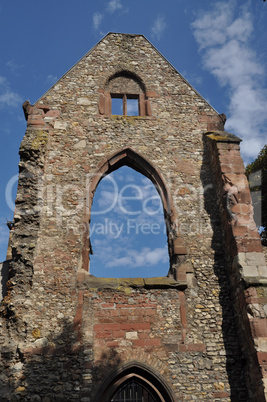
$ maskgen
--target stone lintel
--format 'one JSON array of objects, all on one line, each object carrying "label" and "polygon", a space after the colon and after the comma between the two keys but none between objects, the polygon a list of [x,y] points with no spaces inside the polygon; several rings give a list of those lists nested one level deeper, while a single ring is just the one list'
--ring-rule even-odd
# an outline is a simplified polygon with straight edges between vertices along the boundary
[{"label": "stone lintel", "polygon": [[122,290],[128,288],[143,288],[150,289],[157,288],[161,289],[166,288],[176,288],[180,290],[184,290],[187,286],[186,281],[176,280],[170,277],[164,277],[142,278],[103,278],[95,277],[89,274],[84,270],[78,272],[77,277],[77,282],[80,288],[81,287],[97,289],[113,289]]},{"label": "stone lintel", "polygon": [[238,137],[226,131],[223,131],[218,130],[214,131],[210,131],[206,132],[206,136],[212,140],[216,141],[217,142],[221,142],[236,143],[238,144],[243,140]]}]

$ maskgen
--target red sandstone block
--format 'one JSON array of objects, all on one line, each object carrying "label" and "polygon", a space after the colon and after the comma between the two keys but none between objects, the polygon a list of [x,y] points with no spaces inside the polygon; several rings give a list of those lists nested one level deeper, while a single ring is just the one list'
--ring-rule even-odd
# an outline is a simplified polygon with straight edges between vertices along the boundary
[{"label": "red sandstone block", "polygon": [[206,116],[198,116],[198,122],[201,122],[199,123],[204,122],[204,123],[208,122],[209,118]]},{"label": "red sandstone block", "polygon": [[154,91],[146,91],[146,96],[152,98],[154,98],[158,96],[156,92]]},{"label": "red sandstone block", "polygon": [[52,117],[56,117],[60,116],[60,111],[58,110],[50,110],[44,115],[47,116]]},{"label": "red sandstone block", "polygon": [[156,315],[151,315],[153,316],[148,316],[144,317],[144,322],[148,323],[152,323],[156,321],[157,317]]},{"label": "red sandstone block", "polygon": [[231,207],[231,211],[234,213],[243,213],[242,206],[243,204],[238,203],[236,204]]},{"label": "red sandstone block", "polygon": [[258,352],[257,354],[258,360],[261,366],[262,365],[267,365],[267,352]]},{"label": "red sandstone block", "polygon": [[137,330],[141,330],[150,329],[150,323],[142,322],[140,323],[134,323],[132,324],[133,328]]},{"label": "red sandstone block", "polygon": [[118,317],[119,316],[119,312],[117,310],[114,310],[110,311],[111,318],[112,317]]},{"label": "red sandstone block", "polygon": [[106,317],[102,317],[104,318],[99,318],[98,322],[104,324],[110,323],[114,323],[113,319]]},{"label": "red sandstone block", "polygon": [[136,346],[144,347],[145,345],[145,340],[141,339],[135,339],[137,340],[132,340],[133,345]]},{"label": "red sandstone block", "polygon": [[267,337],[267,319],[265,318],[263,319],[259,318],[255,318],[250,320],[250,324],[253,337]]},{"label": "red sandstone block", "polygon": [[240,158],[241,160],[241,155],[239,150],[235,149],[230,149],[229,151],[229,155],[234,158]]},{"label": "red sandstone block", "polygon": [[117,304],[117,308],[120,309],[132,309],[142,307],[140,304]]},{"label": "red sandstone block", "polygon": [[128,316],[128,322],[144,322],[144,317],[139,315],[132,315]]},{"label": "red sandstone block", "polygon": [[183,344],[179,344],[179,351],[182,352],[186,352],[187,350],[187,345]]},{"label": "red sandstone block", "polygon": [[144,308],[155,308],[156,310],[157,306],[155,303],[148,303],[145,301],[141,302],[140,301],[140,306]]},{"label": "red sandstone block", "polygon": [[116,317],[116,322],[119,323],[125,323],[129,321],[128,318],[128,316],[118,316],[120,317]]},{"label": "red sandstone block", "polygon": [[243,164],[243,161],[241,165],[241,162],[240,164],[234,163],[230,166],[232,166],[232,171],[235,173],[240,174],[244,174],[245,172],[245,168]]},{"label": "red sandstone block", "polygon": [[230,397],[230,394],[227,392],[222,391],[218,392],[214,392],[213,395],[214,398],[226,398]]},{"label": "red sandstone block", "polygon": [[253,213],[253,207],[252,205],[247,203],[248,204],[239,204],[241,205],[241,209],[243,214],[249,214]]},{"label": "red sandstone block", "polygon": [[185,328],[187,327],[186,312],[185,300],[185,296],[183,292],[179,292],[180,309],[181,322],[183,327]]},{"label": "red sandstone block", "polygon": [[95,333],[95,338],[97,338],[112,339],[112,335],[111,331],[106,331],[100,332],[101,331]]},{"label": "red sandstone block", "polygon": [[121,316],[127,316],[127,318],[130,314],[131,316],[131,311],[127,309],[123,309],[119,310],[120,317]]},{"label": "red sandstone block", "polygon": [[50,110],[50,105],[46,104],[38,104],[34,106],[36,107],[34,108],[45,110]]},{"label": "red sandstone block", "polygon": [[150,323],[126,323],[124,324],[120,324],[120,328],[123,330],[141,330],[150,329]]},{"label": "red sandstone block", "polygon": [[257,229],[253,230],[248,230],[248,238],[256,238],[260,240],[260,236],[257,230]]},{"label": "red sandstone block", "polygon": [[238,144],[229,143],[223,142],[217,142],[216,145],[217,145],[217,149],[218,149],[220,153],[228,150],[239,150],[240,148]]},{"label": "red sandstone block", "polygon": [[44,120],[41,119],[35,120],[30,119],[30,115],[28,119],[28,123],[29,125],[40,126],[44,126],[45,124]]},{"label": "red sandstone block", "polygon": [[154,309],[153,309],[149,308],[151,309],[146,309],[145,314],[151,316],[156,314],[156,310]]},{"label": "red sandstone block", "polygon": [[116,155],[115,155],[109,159],[109,164],[112,166],[118,162],[122,159],[126,158],[127,156],[128,155],[124,152],[121,153]]},{"label": "red sandstone block", "polygon": [[144,340],[145,347],[146,346],[159,346],[161,343],[160,339],[155,339],[155,338],[153,339],[148,339]]},{"label": "red sandstone block", "polygon": [[233,233],[234,236],[239,237],[241,236],[242,237],[246,235],[247,235],[248,231],[248,227],[246,226],[236,225],[232,227]]},{"label": "red sandstone block", "polygon": [[231,166],[232,165],[225,164],[227,163],[222,163],[221,165],[221,169],[222,173],[231,173],[233,170]]},{"label": "red sandstone block", "polygon": [[104,309],[110,309],[110,308],[114,309],[115,308],[114,303],[102,303],[101,307]]},{"label": "red sandstone block", "polygon": [[97,318],[101,317],[105,317],[109,315],[109,311],[104,311],[100,310],[95,312],[95,317]]},{"label": "red sandstone block", "polygon": [[121,330],[115,330],[117,331],[113,331],[113,338],[124,338],[125,336],[125,331]]},{"label": "red sandstone block", "polygon": [[101,114],[105,114],[105,98],[104,94],[101,93],[99,97],[99,113]]},{"label": "red sandstone block", "polygon": [[262,247],[260,239],[242,239],[242,243],[238,241],[237,240],[237,245],[239,252],[262,252]]},{"label": "red sandstone block", "polygon": [[120,325],[120,329],[123,330],[127,330],[125,331],[131,330],[133,329],[133,325],[135,324],[129,323],[121,323]]},{"label": "red sandstone block", "polygon": [[244,204],[249,203],[251,204],[252,202],[251,195],[248,187],[247,187],[243,189],[242,192],[237,193],[236,195],[238,202]]},{"label": "red sandstone block", "polygon": [[95,324],[94,327],[94,331],[104,330],[104,324]]},{"label": "red sandstone block", "polygon": [[114,348],[112,347],[117,347],[118,345],[118,341],[110,341],[106,343],[107,347]]},{"label": "red sandstone block", "polygon": [[187,346],[187,350],[190,351],[194,352],[197,351],[204,352],[206,349],[205,344],[188,344]]},{"label": "red sandstone block", "polygon": [[111,331],[115,330],[119,330],[121,326],[119,325],[121,324],[113,323],[111,324],[104,324],[104,330],[113,330]]},{"label": "red sandstone block", "polygon": [[139,339],[148,339],[149,337],[147,332],[139,332],[138,337],[139,335]]}]

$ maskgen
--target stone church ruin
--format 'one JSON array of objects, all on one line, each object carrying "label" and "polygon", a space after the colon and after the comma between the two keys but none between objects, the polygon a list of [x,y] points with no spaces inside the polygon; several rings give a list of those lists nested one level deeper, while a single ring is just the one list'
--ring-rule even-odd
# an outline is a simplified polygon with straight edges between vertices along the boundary
[{"label": "stone church ruin", "polygon": [[[14,220],[10,228],[10,239],[6,265],[8,276],[2,278],[2,297],[0,325],[0,401],[72,401],[95,402],[126,401],[171,402],[183,400],[238,401],[265,401],[267,385],[267,269],[259,235],[253,219],[253,207],[239,147],[240,139],[224,130],[225,115],[219,115],[143,35],[109,33],[32,106],[27,100],[23,105],[27,129],[20,147],[19,179]],[[94,194],[101,179],[122,166],[129,166],[151,180],[160,195],[163,207],[170,264],[165,276],[144,278],[104,278],[90,275],[90,215]],[[117,99],[122,104],[122,114],[115,114],[113,108]],[[131,115],[130,100],[135,104],[137,115]]]}]

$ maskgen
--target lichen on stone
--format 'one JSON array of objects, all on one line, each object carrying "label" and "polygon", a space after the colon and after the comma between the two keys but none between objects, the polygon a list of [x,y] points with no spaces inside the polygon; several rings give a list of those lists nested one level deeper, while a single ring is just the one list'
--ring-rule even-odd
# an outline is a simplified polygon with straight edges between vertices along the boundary
[{"label": "lichen on stone", "polygon": [[31,148],[37,150],[46,145],[48,141],[48,133],[42,130],[38,130],[35,135],[35,137],[33,141],[32,140]]}]

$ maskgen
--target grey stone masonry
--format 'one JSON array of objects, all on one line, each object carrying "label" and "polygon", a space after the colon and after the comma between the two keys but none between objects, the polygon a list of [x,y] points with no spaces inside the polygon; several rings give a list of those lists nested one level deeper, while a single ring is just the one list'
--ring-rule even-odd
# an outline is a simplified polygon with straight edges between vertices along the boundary
[{"label": "grey stone masonry", "polygon": [[[0,401],[68,401],[107,402],[130,378],[142,388],[166,402],[179,400],[264,401],[266,385],[267,337],[266,269],[259,237],[253,219],[251,199],[239,150],[240,139],[224,131],[225,115],[219,115],[143,35],[109,33],[32,106],[27,100],[23,105],[27,129],[20,148],[19,181],[10,249],[12,253],[5,296],[1,304],[0,333]],[[170,265],[165,277],[137,278],[103,278],[90,275],[90,226],[93,197],[100,181],[104,176],[125,165],[131,167],[151,180],[161,197],[165,220]],[[127,108],[127,99],[135,99],[138,105],[138,116],[132,116]],[[123,110],[121,115],[112,114],[112,103],[117,98],[121,99]]]}]

